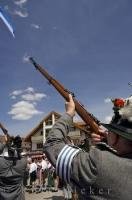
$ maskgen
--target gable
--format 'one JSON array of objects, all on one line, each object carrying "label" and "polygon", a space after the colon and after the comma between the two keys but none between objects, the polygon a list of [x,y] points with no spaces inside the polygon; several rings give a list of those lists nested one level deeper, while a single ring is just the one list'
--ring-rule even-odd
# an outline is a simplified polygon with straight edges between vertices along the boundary
[{"label": "gable", "polygon": [[53,111],[48,114],[50,115],[48,115],[44,118],[43,119],[35,128],[31,130],[32,131],[28,133],[30,134],[27,134],[26,138],[25,136],[25,141],[31,141],[31,137],[34,136],[38,136],[42,135],[40,134],[43,127],[43,124],[44,122],[48,124],[45,125],[52,125],[52,114],[54,114],[55,120],[55,121],[60,118],[61,115],[58,113],[54,111]]},{"label": "gable", "polygon": [[40,129],[39,129],[34,133],[35,134],[31,136],[39,136],[43,135],[43,130],[40,126]]}]

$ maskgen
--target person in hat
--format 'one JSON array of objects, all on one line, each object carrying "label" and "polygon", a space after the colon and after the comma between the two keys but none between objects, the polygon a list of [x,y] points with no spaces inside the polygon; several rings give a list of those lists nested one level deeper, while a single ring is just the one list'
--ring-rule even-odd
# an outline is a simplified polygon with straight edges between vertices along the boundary
[{"label": "person in hat", "polygon": [[66,144],[66,140],[65,139],[68,133],[73,127],[73,118],[75,114],[75,105],[73,99],[71,95],[69,95],[69,102],[66,102],[66,113],[56,122],[48,136],[46,142],[44,146],[44,151],[48,158],[56,168],[56,171],[60,178],[71,185],[75,185],[77,189],[81,194],[81,199],[102,200],[125,200],[123,199],[132,200],[132,98],[125,99],[117,99],[113,101],[114,105],[114,116],[110,124],[103,124],[103,126],[107,128],[108,132],[107,131],[106,135],[104,131],[100,130],[100,134],[97,139],[97,135],[93,133],[94,134],[93,141],[100,141],[106,137],[107,137],[107,145],[103,143],[99,143],[95,146],[91,147],[89,152],[79,149],[75,146]]}]

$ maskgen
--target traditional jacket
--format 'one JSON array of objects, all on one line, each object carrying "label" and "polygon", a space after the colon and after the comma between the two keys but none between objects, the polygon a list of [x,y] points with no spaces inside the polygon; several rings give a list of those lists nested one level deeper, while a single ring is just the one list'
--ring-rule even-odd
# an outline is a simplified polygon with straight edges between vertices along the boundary
[{"label": "traditional jacket", "polygon": [[[23,157],[20,159],[16,158],[12,158],[8,156],[7,152],[5,151],[4,150],[5,148],[5,146],[4,145],[0,143],[0,200],[25,200],[24,188],[23,184],[23,180],[27,164],[26,158],[24,157]],[[4,151],[4,153],[3,155],[3,151]]]},{"label": "traditional jacket", "polygon": [[72,129],[73,125],[72,117],[65,113],[55,124],[52,129],[47,138],[46,142],[44,146],[44,151],[48,158],[56,168],[57,173],[63,181],[76,186],[82,197],[79,199],[83,200],[87,199],[96,200],[132,200],[132,154],[122,156],[122,157],[119,156],[112,150],[107,146],[103,144],[101,144],[96,147],[91,147],[90,151],[86,152],[74,146],[66,145],[65,138],[70,130]]}]

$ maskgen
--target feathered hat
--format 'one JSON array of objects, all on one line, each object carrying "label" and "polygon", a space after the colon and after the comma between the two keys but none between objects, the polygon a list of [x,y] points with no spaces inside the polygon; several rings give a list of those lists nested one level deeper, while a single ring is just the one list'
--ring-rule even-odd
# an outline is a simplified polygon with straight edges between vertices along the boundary
[{"label": "feathered hat", "polygon": [[130,98],[122,99],[124,98],[116,99],[112,99],[113,105],[114,115],[110,123],[111,124],[102,124],[104,127],[108,129],[108,131],[113,132],[129,140],[132,140],[132,96],[128,97]]}]

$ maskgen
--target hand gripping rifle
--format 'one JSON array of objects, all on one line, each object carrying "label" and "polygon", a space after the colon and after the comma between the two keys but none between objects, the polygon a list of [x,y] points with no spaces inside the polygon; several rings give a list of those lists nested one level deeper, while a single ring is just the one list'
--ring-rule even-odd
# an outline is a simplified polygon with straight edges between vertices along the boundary
[{"label": "hand gripping rifle", "polygon": [[[40,73],[48,80],[50,84],[52,84],[55,88],[61,95],[61,97],[62,95],[67,102],[69,99],[69,93],[72,94],[75,105],[76,112],[78,113],[78,114],[87,125],[89,125],[92,132],[99,133],[99,126],[100,122],[90,113],[85,109],[83,105],[82,105],[75,99],[75,95],[71,92],[63,87],[63,85],[62,85],[56,80],[51,76],[49,75],[47,71],[38,64],[36,62],[31,56],[29,59],[31,62]],[[88,132],[87,130],[86,132]]]},{"label": "hand gripping rifle", "polygon": [[[21,147],[22,141],[20,136],[15,136],[17,137],[11,136],[8,134],[8,130],[1,124],[3,123],[0,123],[0,128],[1,128],[3,132],[6,137],[6,144],[8,148],[8,152],[12,158],[13,156],[14,158],[15,152],[16,149],[19,160],[21,157],[21,153],[22,149]],[[15,163],[15,159],[13,162]]]}]

